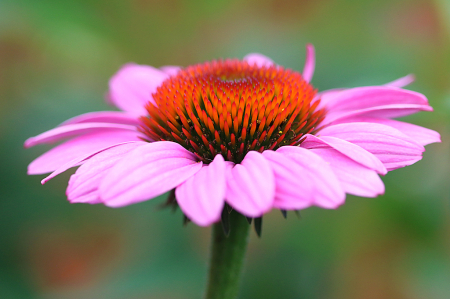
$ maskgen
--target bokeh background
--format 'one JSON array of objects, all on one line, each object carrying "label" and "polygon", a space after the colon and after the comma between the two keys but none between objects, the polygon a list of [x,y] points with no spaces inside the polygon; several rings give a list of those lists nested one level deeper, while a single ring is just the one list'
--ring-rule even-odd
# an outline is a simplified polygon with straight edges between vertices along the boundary
[{"label": "bokeh background", "polygon": [[406,120],[440,131],[443,143],[428,145],[423,160],[412,166],[385,175],[386,195],[371,200],[349,196],[345,205],[336,210],[312,208],[303,211],[301,221],[292,212],[285,221],[277,210],[264,217],[263,237],[259,239],[252,232],[240,298],[450,299],[450,225],[449,188],[450,157],[449,140],[450,92],[450,0],[301,0],[247,0],[243,1],[207,0],[66,0],[0,0],[0,298],[105,298],[118,299],[141,298],[201,298],[205,284],[210,234],[210,229],[190,225],[182,227],[182,214],[158,209],[165,197],[119,209],[68,203],[64,195],[70,171],[41,186],[42,176],[26,176],[26,165],[51,146],[44,146],[23,150],[23,141],[81,113],[113,109],[103,101],[108,80],[121,65],[131,61],[158,67],[164,65],[188,65],[218,58],[241,57],[250,52],[260,52],[272,58],[278,63],[298,71],[302,71],[306,43],[314,43],[317,53],[317,65],[313,83],[319,90],[385,83],[412,72],[418,80],[407,88],[426,94],[435,111],[411,116]]}]

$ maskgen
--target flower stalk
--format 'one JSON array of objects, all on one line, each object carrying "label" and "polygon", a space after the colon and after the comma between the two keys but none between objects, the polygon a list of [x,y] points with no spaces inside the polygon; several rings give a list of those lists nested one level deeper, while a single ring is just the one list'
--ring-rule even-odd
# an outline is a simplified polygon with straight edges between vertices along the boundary
[{"label": "flower stalk", "polygon": [[246,218],[242,215],[234,211],[229,214],[230,233],[226,237],[221,222],[214,224],[212,231],[211,250],[211,256],[209,274],[205,299],[235,299],[238,294],[240,282],[249,235],[250,226]]}]

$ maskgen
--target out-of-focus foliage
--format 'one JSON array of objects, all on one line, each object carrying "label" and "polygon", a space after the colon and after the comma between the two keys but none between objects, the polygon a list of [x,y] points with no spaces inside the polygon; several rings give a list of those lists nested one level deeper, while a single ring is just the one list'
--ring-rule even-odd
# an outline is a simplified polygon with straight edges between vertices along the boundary
[{"label": "out-of-focus foliage", "polygon": [[181,0],[80,0],[76,1],[40,0],[1,0],[0,5],[0,197],[0,298],[200,298],[205,284],[210,230],[189,225],[183,228],[181,214],[158,209],[165,197],[120,209],[68,203],[64,194],[69,174],[63,174],[41,187],[42,176],[26,176],[26,165],[50,146],[22,150],[22,143],[27,138],[49,129],[68,118],[89,111],[113,109],[103,101],[109,77],[123,64],[130,61],[156,66],[169,65],[187,65],[223,57],[241,57],[250,52],[262,52],[280,64],[298,71],[302,69],[306,42],[314,43],[317,51],[317,68],[312,82],[319,90],[385,83],[412,72],[418,80],[408,88],[425,93],[436,112],[408,116],[409,121],[437,130],[442,134],[443,143],[428,145],[422,161],[413,166],[390,173],[384,179],[387,194],[376,199],[365,199],[349,196],[346,204],[337,210],[306,209],[299,221],[292,212],[285,221],[277,210],[264,217],[263,239],[251,238],[241,297],[246,298],[445,299],[450,297],[449,134],[450,98],[450,7],[448,0],[369,0],[363,1],[339,0],[247,0],[243,1]]}]

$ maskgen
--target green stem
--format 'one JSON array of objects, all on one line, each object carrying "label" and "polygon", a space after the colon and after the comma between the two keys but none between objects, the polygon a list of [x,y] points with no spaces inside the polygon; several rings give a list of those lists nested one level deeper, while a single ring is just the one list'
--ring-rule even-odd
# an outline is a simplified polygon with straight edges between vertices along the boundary
[{"label": "green stem", "polygon": [[213,226],[212,235],[211,257],[208,283],[207,288],[206,299],[235,299],[238,295],[241,274],[248,241],[249,231],[250,226],[245,217],[233,210],[229,217],[230,230],[228,238],[224,233],[221,222],[217,223]]}]

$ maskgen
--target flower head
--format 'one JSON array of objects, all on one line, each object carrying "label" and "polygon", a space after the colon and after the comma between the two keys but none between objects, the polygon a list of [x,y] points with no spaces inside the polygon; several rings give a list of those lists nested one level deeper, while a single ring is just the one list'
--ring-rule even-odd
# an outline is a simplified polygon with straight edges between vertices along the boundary
[{"label": "flower head", "polygon": [[221,154],[224,159],[239,164],[249,151],[275,150],[284,145],[299,145],[304,134],[316,132],[319,124],[324,119],[325,108],[318,109],[319,100],[311,103],[317,91],[298,73],[274,65],[260,66],[237,60],[225,60],[191,66],[164,81],[152,96],[154,100],[147,103],[146,108],[148,115],[140,118],[142,122],[141,131],[148,136],[148,141],[172,141],[178,143],[196,155],[197,158],[205,163],[211,162],[217,154]]},{"label": "flower head", "polygon": [[174,189],[176,200],[185,215],[198,225],[205,226],[218,221],[226,203],[246,217],[259,217],[273,208],[285,210],[296,210],[314,206],[336,208],[344,202],[346,193],[373,198],[385,191],[380,176],[391,170],[413,164],[421,159],[425,144],[441,141],[438,132],[392,119],[421,111],[432,111],[425,96],[402,88],[413,80],[408,76],[385,85],[333,90],[318,93],[310,83],[314,69],[314,48],[308,45],[307,58],[303,74],[278,66],[262,54],[250,54],[242,60],[219,60],[183,68],[168,66],[160,69],[132,64],[126,65],[111,79],[108,100],[124,112],[93,112],[70,119],[56,128],[29,139],[25,143],[26,147],[69,139],[36,159],[29,165],[28,174],[51,173],[42,183],[74,166],[80,166],[70,179],[67,194],[69,202],[102,203],[111,207],[119,207],[147,200]]}]

